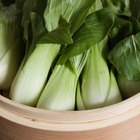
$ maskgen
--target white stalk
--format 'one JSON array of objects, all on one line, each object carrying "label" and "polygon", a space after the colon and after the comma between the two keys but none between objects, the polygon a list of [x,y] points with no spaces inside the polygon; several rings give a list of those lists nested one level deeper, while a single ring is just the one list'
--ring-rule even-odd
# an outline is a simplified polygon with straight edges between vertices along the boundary
[{"label": "white stalk", "polygon": [[70,69],[69,64],[67,65],[60,65],[56,66],[45,88],[41,96],[37,105],[37,107],[42,108],[44,108],[52,110],[74,110],[75,104],[75,93],[77,81],[77,77],[73,71]]},{"label": "white stalk", "polygon": [[11,99],[17,102],[28,105],[33,106],[35,106],[37,102],[45,83],[46,82],[49,71],[52,64],[59,51],[60,47],[60,45],[55,44],[37,44],[37,45],[34,51],[27,60],[26,62],[20,70],[14,80],[11,88],[10,95]]}]

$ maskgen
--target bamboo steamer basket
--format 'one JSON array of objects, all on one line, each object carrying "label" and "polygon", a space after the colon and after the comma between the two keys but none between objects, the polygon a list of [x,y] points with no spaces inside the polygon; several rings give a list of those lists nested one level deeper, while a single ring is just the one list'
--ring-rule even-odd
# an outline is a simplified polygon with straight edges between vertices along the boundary
[{"label": "bamboo steamer basket", "polygon": [[53,111],[35,108],[16,103],[0,95],[0,140],[140,140],[140,92],[138,94],[128,99],[116,104],[110,106],[92,110],[78,111]]}]

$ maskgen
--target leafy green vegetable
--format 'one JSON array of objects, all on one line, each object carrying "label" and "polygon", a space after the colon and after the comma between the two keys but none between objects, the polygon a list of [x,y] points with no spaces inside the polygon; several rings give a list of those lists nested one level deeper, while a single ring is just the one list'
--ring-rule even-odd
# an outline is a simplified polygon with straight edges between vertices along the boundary
[{"label": "leafy green vegetable", "polygon": [[131,21],[118,17],[116,17],[115,23],[109,34],[109,39],[110,47],[112,48],[120,41],[126,37],[130,36],[133,32],[133,25]]},{"label": "leafy green vegetable", "polygon": [[36,48],[33,53],[28,59],[16,76],[12,84],[11,90],[10,91],[10,95],[11,99],[20,103],[32,106],[35,106],[37,102],[43,88],[46,81],[46,78],[48,74],[50,66],[51,66],[52,62],[54,59],[59,50],[59,48],[57,45],[51,44],[36,44]]},{"label": "leafy green vegetable", "polygon": [[72,44],[73,42],[70,31],[70,26],[69,22],[68,24],[66,20],[61,17],[60,18],[61,22],[60,23],[56,29],[50,32],[46,33],[47,32],[42,32],[42,34],[41,34],[38,42],[41,43],[48,43],[61,44],[65,45],[66,44]]},{"label": "leafy green vegetable", "polygon": [[[100,107],[104,107],[104,106],[113,104],[121,101],[121,97],[116,81],[113,73],[109,71],[109,69],[104,55],[105,55],[106,50],[107,38],[100,43],[98,45],[94,46],[90,49],[90,53],[86,64],[84,68],[84,70],[82,74],[81,87],[81,98],[83,99],[76,99],[79,100],[83,100],[83,103],[86,109],[91,109]],[[80,102],[79,105],[76,106],[81,106]],[[80,96],[79,94],[78,96]]]},{"label": "leafy green vegetable", "polygon": [[[36,6],[34,2],[34,6],[33,8],[32,3],[25,2],[23,7],[27,7],[22,9],[24,10],[23,11],[22,24],[24,28],[24,38],[26,41],[26,54],[23,61],[21,66],[12,84],[10,92],[10,97],[11,99],[26,105],[35,106],[37,102],[43,88],[47,79],[48,74],[51,66],[60,49],[60,45],[56,44],[50,44],[46,43],[42,44],[38,43],[38,39],[42,33],[42,29],[44,32],[44,29],[41,16],[39,16],[42,10],[42,6],[40,12],[36,9],[35,8]],[[22,88],[24,84],[26,88]],[[31,5],[26,6],[27,3]],[[32,11],[37,11],[36,13]],[[36,86],[35,87],[35,88],[32,87]]]},{"label": "leafy green vegetable", "polygon": [[131,6],[130,0],[102,0],[102,2],[104,6],[105,7],[109,6],[111,8],[113,9],[111,10],[116,9],[117,10],[116,13],[118,15],[131,16],[130,4]]},{"label": "leafy green vegetable", "polygon": [[66,1],[58,0],[48,0],[48,5],[45,11],[44,15],[46,23],[46,27],[48,31],[53,31],[51,30],[55,29],[58,25],[59,18],[62,14],[64,18],[71,23],[71,32],[72,34],[77,31],[77,30],[83,22],[85,19],[89,10],[93,4],[94,4],[95,0],[85,0],[87,1],[79,0],[64,0]]},{"label": "leafy green vegetable", "polygon": [[117,45],[109,52],[108,57],[108,58],[110,61],[115,67],[119,73],[123,75],[129,80],[136,80],[140,79],[140,32],[134,35],[133,34],[130,36],[124,39],[117,43]]},{"label": "leafy green vegetable", "polygon": [[17,71],[21,62],[22,58],[23,58],[24,50],[22,37],[22,33],[20,23],[20,19],[16,8],[15,5],[12,5],[8,7],[6,7],[1,4],[0,11],[0,50],[0,89],[9,89]]},{"label": "leafy green vegetable", "polygon": [[[114,104],[120,102],[122,99],[120,90],[124,99],[134,95],[135,93],[140,91],[139,87],[140,73],[140,9],[139,11],[140,0],[57,0],[0,0],[0,84],[0,91],[4,89],[10,88],[10,98],[15,101],[26,105],[53,110],[81,110],[98,108]],[[25,51],[23,46],[25,43]],[[116,75],[117,73],[117,82],[116,79]]]},{"label": "leafy green vegetable", "polygon": [[[42,7],[37,5],[39,2],[39,5],[43,5],[45,4],[43,0],[41,1],[35,1],[33,5],[31,1],[25,1],[23,8],[22,26],[24,27],[24,37],[27,43],[27,48],[25,57],[21,66],[15,78],[11,88],[10,95],[11,99],[24,104],[32,106],[35,106],[39,98],[47,80],[50,69],[52,65],[60,50],[61,44],[67,45],[64,43],[72,43],[71,35],[70,31],[71,27],[69,23],[68,23],[71,18],[72,18],[74,12],[75,14],[79,9],[79,5],[78,7],[77,3],[81,4],[82,2],[82,6],[86,5],[88,3],[73,0],[74,1],[48,0],[46,9],[44,9],[44,14],[43,12]],[[81,11],[78,17],[83,19],[83,15]],[[28,82],[23,90],[22,88],[24,84],[26,80],[28,81]],[[92,5],[88,6],[86,12],[87,10],[87,13],[91,6]],[[34,84],[37,88],[32,88],[33,86]],[[45,16],[44,17],[45,21],[42,19],[43,15]],[[53,43],[58,43],[56,44],[51,44]],[[46,30],[45,28],[46,25]]]},{"label": "leafy green vegetable", "polygon": [[100,0],[96,0],[95,2],[90,9],[88,13],[88,15],[92,14],[94,12],[103,8],[102,1]]},{"label": "leafy green vegetable", "polygon": [[28,40],[28,38],[29,34],[28,36],[29,31],[27,30],[29,30],[30,18],[30,13],[33,12],[37,13],[40,17],[43,17],[43,14],[46,7],[46,2],[48,1],[44,0],[26,0],[24,1],[20,0],[16,0],[17,7],[21,8],[23,9],[22,16],[22,25],[24,29],[24,38],[27,42]]},{"label": "leafy green vegetable", "polygon": [[[84,53],[73,58],[73,61],[71,58],[71,64],[69,60],[66,64],[62,65],[56,65],[53,71],[45,88],[42,93],[40,98],[37,104],[37,107],[42,108],[44,108],[52,110],[74,110],[75,106],[75,94],[77,83],[78,78],[85,64],[87,58],[87,54],[89,53]],[[74,65],[71,65],[72,64]]]},{"label": "leafy green vegetable", "polygon": [[57,65],[54,69],[48,82],[37,104],[37,107],[42,108],[44,108],[52,110],[73,110],[75,105],[75,97],[76,81],[77,78],[72,70],[71,69],[73,68],[70,68],[70,64],[66,63],[68,64],[62,65]]},{"label": "leafy green vegetable", "polygon": [[85,21],[78,31],[75,33],[73,38],[74,42],[72,45],[68,46],[64,52],[63,53],[59,60],[60,65],[61,64],[65,63],[68,59],[74,56],[82,53],[87,50],[92,46],[94,46],[105,38],[108,34],[110,30],[114,23],[115,16],[110,9],[111,8],[105,8],[95,12],[87,17]]},{"label": "leafy green vegetable", "polygon": [[123,98],[126,99],[140,92],[140,80],[128,80],[123,76],[119,74],[117,76],[117,80],[119,87],[120,90]]},{"label": "leafy green vegetable", "polygon": [[[70,18],[71,28],[71,33],[74,34],[79,28],[85,20],[87,15],[88,15],[88,13],[92,6],[96,4],[95,1],[97,0],[87,0],[85,1],[81,0],[81,2],[79,6],[77,11],[74,13],[73,14],[72,18]],[[74,4],[77,6],[79,5]]]}]

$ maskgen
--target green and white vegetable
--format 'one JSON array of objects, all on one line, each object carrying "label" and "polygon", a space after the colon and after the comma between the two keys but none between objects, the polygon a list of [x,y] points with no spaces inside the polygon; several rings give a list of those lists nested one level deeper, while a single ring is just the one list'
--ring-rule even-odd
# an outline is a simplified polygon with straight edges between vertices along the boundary
[{"label": "green and white vegetable", "polygon": [[[120,92],[115,79],[114,74],[112,71],[110,71],[106,60],[104,55],[107,51],[106,52],[107,46],[107,38],[100,43],[98,45],[94,46],[90,49],[90,53],[86,64],[83,71],[81,78],[81,97],[84,105],[86,109],[89,109],[103,107],[107,105],[110,105],[121,101],[122,100]],[[76,106],[80,106],[82,105],[78,105]]]},{"label": "green and white vegetable", "polygon": [[140,8],[139,10],[140,0],[56,0],[0,0],[0,92],[9,89],[9,98],[15,101],[26,105],[53,110],[81,110],[99,108],[117,103],[140,92],[140,37]]},{"label": "green and white vegetable", "polygon": [[123,76],[119,74],[117,76],[117,80],[119,88],[123,98],[126,99],[140,92],[140,80],[129,80],[127,79]]},{"label": "green and white vegetable", "polygon": [[74,110],[75,108],[75,101],[76,91],[77,81],[85,63],[87,58],[88,52],[81,55],[79,55],[73,58],[65,64],[63,65],[56,65],[44,90],[38,102],[37,107],[42,108],[44,108],[54,110]]},{"label": "green and white vegetable", "polygon": [[[91,5],[94,1],[90,1],[87,3],[79,1],[74,1],[76,0],[71,1],[51,0],[47,1],[47,6],[44,12],[44,17],[46,30],[51,33],[47,36],[45,31],[42,31],[42,27],[40,27],[40,23],[36,22],[40,20],[38,20],[38,16],[43,12],[39,11],[43,9],[38,9],[37,4],[43,5],[43,3],[36,1],[36,6],[32,5],[31,1],[26,0],[23,8],[27,5],[27,9],[23,9],[23,15],[22,22],[24,28],[25,28],[24,32],[25,38],[30,43],[28,40],[28,26],[31,20],[32,29],[33,37],[31,44],[31,46],[28,54],[24,60],[23,64],[15,78],[10,91],[10,97],[11,99],[20,103],[32,106],[36,105],[39,98],[46,82],[47,80],[48,74],[51,67],[60,50],[60,48],[59,39],[62,43],[63,37],[67,37],[66,34],[69,34],[70,30],[69,32],[64,34],[66,36],[59,37],[59,36],[63,35],[60,32],[58,37],[56,35],[56,39],[54,36],[58,31],[61,32],[61,27],[64,23],[62,20],[61,22],[60,15],[68,21],[74,22],[75,24],[71,29],[72,34],[79,26],[79,24],[76,23],[80,21],[75,21],[75,19],[74,15],[79,13],[81,14],[80,25],[82,21],[83,20],[84,20],[87,13]],[[83,12],[79,11],[86,5],[87,5],[87,9]],[[54,37],[54,39],[53,43],[56,43],[54,44],[50,44],[51,37]],[[32,13],[32,9],[37,12],[38,15]],[[45,36],[40,36],[43,34]],[[24,84],[26,88],[23,87]],[[35,86],[37,88],[32,88]],[[56,31],[53,30],[56,29]],[[67,28],[69,27],[68,25]],[[65,41],[64,44],[65,46]]]},{"label": "green and white vegetable", "polygon": [[7,90],[9,89],[16,74],[22,60],[24,52],[22,37],[22,34],[20,22],[20,18],[16,8],[14,4],[8,7],[5,7],[1,2],[0,5],[0,89],[4,89]]}]

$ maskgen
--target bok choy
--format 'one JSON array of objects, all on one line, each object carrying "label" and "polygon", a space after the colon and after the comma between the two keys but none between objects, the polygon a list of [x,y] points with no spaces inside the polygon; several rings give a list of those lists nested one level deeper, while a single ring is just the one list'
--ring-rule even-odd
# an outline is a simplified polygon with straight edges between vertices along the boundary
[{"label": "bok choy", "polygon": [[125,77],[120,74],[117,75],[117,80],[119,88],[123,98],[126,99],[140,92],[140,80],[129,80],[125,78]]},{"label": "bok choy", "polygon": [[9,89],[16,74],[22,60],[24,52],[24,48],[23,39],[20,22],[20,18],[16,8],[14,4],[8,7],[5,7],[1,2],[0,5],[0,89],[4,89],[8,90]]},{"label": "bok choy", "polygon": [[[73,34],[78,27],[79,29],[79,24],[85,19],[86,15],[92,4],[95,0],[84,2],[80,0],[78,1],[72,0],[72,1],[50,0],[47,1],[47,6],[44,10],[44,12],[39,11],[43,9],[42,8],[41,6],[39,10],[37,6],[38,3],[42,5],[44,1],[35,1],[34,5],[32,5],[32,2],[27,0],[26,2],[25,0],[24,6],[23,13],[22,24],[25,30],[24,31],[24,35],[25,39],[27,39],[29,45],[28,37],[32,39],[31,46],[29,46],[29,51],[27,51],[27,54],[21,67],[15,78],[11,88],[10,95],[11,99],[16,101],[27,105],[34,106],[36,105],[40,95],[47,80],[48,74],[51,67],[60,50],[61,44],[65,46],[65,43],[62,42],[62,39],[68,36],[65,36],[59,37],[61,31],[64,32],[60,27],[64,23],[61,19],[61,17],[67,21],[73,22],[71,24],[76,24],[70,29]],[[36,17],[43,17],[39,13],[43,13],[44,17],[43,23],[45,22],[45,27],[43,28],[40,25],[40,20],[36,19]],[[32,26],[32,30],[33,38],[28,35],[30,35],[28,30],[30,23]],[[80,13],[80,20],[76,20],[74,16],[75,14],[79,15]],[[81,12],[81,8],[85,7],[86,5],[86,7],[85,11]],[[63,34],[63,35],[70,34],[70,30],[66,30],[69,31]],[[52,40],[52,36],[54,38],[52,42],[56,44],[51,44]],[[59,36],[55,34],[59,31]],[[26,88],[22,88],[24,84]],[[34,11],[37,14],[33,14]],[[35,86],[37,88],[32,88]],[[49,41],[51,38],[51,42]],[[58,43],[56,41],[57,39]]]},{"label": "bok choy", "polygon": [[[81,96],[81,99],[84,105],[84,108],[89,109],[102,107],[116,103],[121,101],[122,100],[121,96],[116,80],[113,72],[112,71],[110,72],[105,56],[105,54],[107,51],[107,39],[105,39],[97,45],[92,47],[90,50],[89,56],[83,71],[81,78],[80,95],[77,96],[77,107],[82,106],[79,104],[78,97]],[[81,107],[80,108],[77,109],[81,109]]]},{"label": "bok choy", "polygon": [[9,89],[10,91],[9,98],[15,101],[26,105],[53,110],[82,110],[99,108],[117,103],[132,96],[140,91],[139,87],[140,75],[140,17],[139,0],[56,0],[11,0],[6,1],[2,0],[0,2],[0,87],[0,91]]},{"label": "bok choy", "polygon": [[112,1],[114,0],[110,1],[112,3],[120,9],[118,13],[117,14],[116,19],[117,19],[110,33],[109,38],[110,36],[109,42],[111,42],[110,47],[110,49],[108,55],[108,59],[111,64],[115,67],[118,73],[117,80],[122,95],[125,99],[139,92],[140,92],[139,86],[140,84],[139,82],[140,78],[140,28],[140,10],[138,6],[140,2],[139,0],[132,1],[134,0],[126,0],[120,1],[122,0]]},{"label": "bok choy", "polygon": [[79,76],[86,61],[87,55],[89,53],[84,53],[84,54],[77,56],[76,56],[66,63],[67,64],[61,65],[56,65],[45,88],[38,102],[37,107],[42,108],[44,108],[54,110],[74,110],[75,108],[75,101],[77,81]]}]

